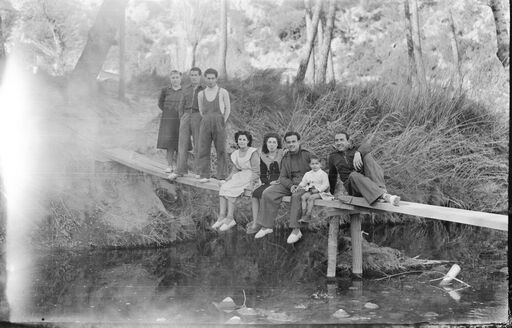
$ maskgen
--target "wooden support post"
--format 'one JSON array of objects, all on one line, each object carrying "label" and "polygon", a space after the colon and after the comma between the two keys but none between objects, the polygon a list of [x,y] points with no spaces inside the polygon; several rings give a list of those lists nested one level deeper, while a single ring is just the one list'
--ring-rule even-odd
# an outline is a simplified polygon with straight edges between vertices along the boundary
[{"label": "wooden support post", "polygon": [[329,220],[329,224],[328,247],[328,259],[327,278],[335,278],[336,274],[337,250],[338,242],[339,222],[340,218],[339,216],[332,216]]},{"label": "wooden support post", "polygon": [[357,214],[353,214],[355,215],[351,215],[351,232],[352,254],[352,272],[355,276],[362,277],[362,245],[361,222],[361,215]]}]

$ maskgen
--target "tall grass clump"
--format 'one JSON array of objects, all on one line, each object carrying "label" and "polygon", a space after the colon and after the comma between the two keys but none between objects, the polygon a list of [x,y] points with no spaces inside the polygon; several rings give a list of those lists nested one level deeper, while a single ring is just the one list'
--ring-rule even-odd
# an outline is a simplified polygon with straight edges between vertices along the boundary
[{"label": "tall grass clump", "polygon": [[[232,114],[237,127],[250,130],[261,140],[261,135],[269,131],[283,132],[289,130],[296,130],[302,135],[303,147],[325,158],[333,151],[333,136],[337,131],[346,130],[356,144],[366,142],[370,144],[374,155],[385,171],[388,190],[401,196],[404,200],[491,212],[504,212],[507,207],[508,143],[508,126],[501,118],[480,103],[468,98],[464,92],[455,92],[447,86],[431,84],[428,91],[420,91],[408,85],[389,85],[383,82],[361,86],[296,90],[278,83],[275,77],[267,79],[269,72],[253,76],[250,81],[239,81],[229,87],[234,87],[236,109]],[[265,97],[251,91],[254,85],[272,91]]]}]

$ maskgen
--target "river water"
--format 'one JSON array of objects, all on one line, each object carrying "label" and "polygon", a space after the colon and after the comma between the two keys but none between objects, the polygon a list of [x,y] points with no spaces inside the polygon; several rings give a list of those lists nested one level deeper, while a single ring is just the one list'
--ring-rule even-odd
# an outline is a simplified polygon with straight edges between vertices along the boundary
[{"label": "river water", "polygon": [[[77,323],[128,323],[149,325],[225,323],[231,320],[244,323],[397,323],[504,323],[508,317],[508,300],[507,237],[506,233],[477,228],[462,227],[454,224],[446,227],[439,223],[433,224],[366,227],[365,239],[383,246],[390,246],[400,250],[410,257],[455,261],[463,268],[457,277],[472,286],[466,288],[458,282],[445,289],[428,280],[442,275],[414,273],[379,280],[375,277],[366,277],[362,280],[353,280],[344,272],[334,282],[326,280],[325,246],[326,242],[326,231],[308,232],[297,245],[286,245],[286,232],[276,232],[258,241],[239,230],[219,235],[206,233],[193,241],[166,248],[137,250],[98,250],[83,252],[36,252],[35,260],[23,270],[30,282],[16,289],[17,299],[25,299],[23,303],[11,302],[11,322],[58,322],[60,327]],[[338,318],[332,315],[341,308],[347,313]],[[227,297],[231,298],[235,304],[219,303]],[[436,269],[446,272],[452,264]]]}]

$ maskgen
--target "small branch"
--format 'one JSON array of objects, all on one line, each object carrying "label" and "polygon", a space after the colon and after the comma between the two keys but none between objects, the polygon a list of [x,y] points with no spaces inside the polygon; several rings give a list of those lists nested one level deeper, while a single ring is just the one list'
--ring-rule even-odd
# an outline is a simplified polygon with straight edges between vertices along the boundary
[{"label": "small branch", "polygon": [[422,273],[425,271],[406,271],[408,272],[404,272],[391,275],[387,275],[386,277],[378,278],[379,279],[374,279],[374,281],[378,281],[391,278],[394,277],[407,274]]}]

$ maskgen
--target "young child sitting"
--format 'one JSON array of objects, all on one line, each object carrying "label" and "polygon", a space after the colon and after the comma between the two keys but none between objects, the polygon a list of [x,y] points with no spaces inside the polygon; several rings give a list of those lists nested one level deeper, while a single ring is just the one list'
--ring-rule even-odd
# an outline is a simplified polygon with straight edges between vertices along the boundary
[{"label": "young child sitting", "polygon": [[321,169],[321,164],[319,158],[312,154],[309,165],[312,170],[305,173],[301,182],[298,187],[306,191],[301,197],[302,201],[302,217],[298,222],[307,223],[311,216],[312,209],[314,205],[314,201],[321,198],[321,194],[329,189],[329,183],[328,174]]}]

